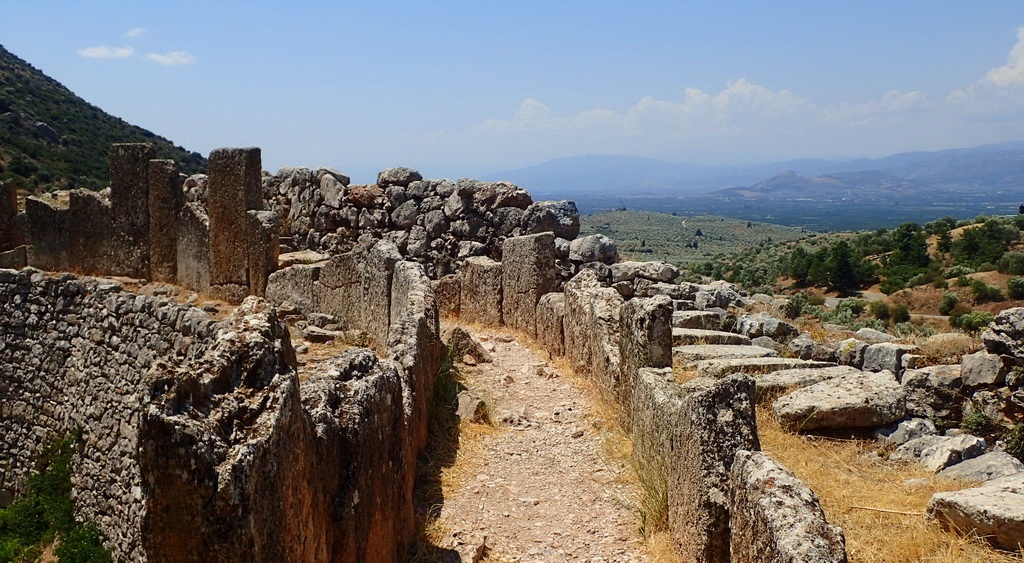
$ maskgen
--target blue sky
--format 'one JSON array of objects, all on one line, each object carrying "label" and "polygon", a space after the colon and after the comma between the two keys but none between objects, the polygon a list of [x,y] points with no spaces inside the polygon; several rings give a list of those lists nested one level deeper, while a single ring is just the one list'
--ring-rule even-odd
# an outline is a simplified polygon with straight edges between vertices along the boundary
[{"label": "blue sky", "polygon": [[697,163],[745,163],[807,157],[875,157],[910,150],[933,150],[1024,138],[1024,3],[1018,1],[782,2],[591,1],[584,4],[545,1],[325,2],[45,2],[6,0],[0,22],[0,44],[102,109],[204,154],[220,146],[261,146],[266,169],[289,165],[332,166],[367,181],[366,171],[401,165],[418,168],[427,176],[473,176],[579,154],[621,154]]}]

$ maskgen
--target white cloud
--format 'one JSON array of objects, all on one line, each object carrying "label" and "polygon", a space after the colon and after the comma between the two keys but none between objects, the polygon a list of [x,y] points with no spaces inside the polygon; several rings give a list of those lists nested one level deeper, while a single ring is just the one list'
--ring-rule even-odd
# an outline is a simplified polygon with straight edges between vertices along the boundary
[{"label": "white cloud", "polygon": [[129,30],[123,35],[128,38],[135,38],[140,37],[146,34],[147,30],[142,27],[137,27]]},{"label": "white cloud", "polygon": [[985,75],[981,82],[1002,88],[1024,84],[1024,27],[1019,27],[1017,30],[1018,41],[1009,54],[1007,63],[1003,66],[992,69]]},{"label": "white cloud", "polygon": [[79,49],[76,51],[80,56],[88,58],[130,58],[134,53],[134,48],[130,46],[112,48],[104,45]]},{"label": "white cloud", "polygon": [[191,64],[196,60],[194,56],[186,51],[175,51],[164,54],[152,53],[146,55],[147,59],[162,65],[170,66]]}]

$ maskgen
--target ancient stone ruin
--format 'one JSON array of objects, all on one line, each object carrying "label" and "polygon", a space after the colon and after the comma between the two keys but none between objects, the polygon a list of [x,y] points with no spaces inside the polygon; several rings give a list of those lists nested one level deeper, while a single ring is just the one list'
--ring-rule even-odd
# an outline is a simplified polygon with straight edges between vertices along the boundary
[{"label": "ancient stone ruin", "polygon": [[[383,171],[374,185],[358,186],[333,169],[284,168],[275,175],[262,173],[259,149],[218,149],[210,155],[208,174],[183,178],[146,145],[115,145],[111,150],[112,184],[108,194],[73,190],[66,199],[28,198],[21,213],[13,192],[0,188],[0,324],[0,429],[6,446],[0,453],[0,488],[18,491],[47,439],[83,429],[75,462],[74,495],[81,516],[96,521],[117,561],[406,561],[416,534],[412,497],[417,456],[426,443],[430,395],[445,352],[438,325],[442,317],[511,328],[596,382],[618,403],[642,464],[665,477],[670,531],[685,559],[696,561],[846,561],[844,532],[828,522],[815,494],[788,469],[760,449],[755,404],[770,404],[781,422],[800,428],[880,427],[882,439],[910,443],[912,417],[956,416],[966,408],[1007,409],[1020,389],[1010,366],[1024,363],[1022,313],[1005,313],[986,335],[987,352],[950,369],[914,369],[914,349],[864,333],[829,349],[765,312],[735,315],[735,308],[758,300],[725,283],[676,283],[679,272],[668,263],[620,261],[613,242],[600,235],[579,237],[579,218],[573,202],[537,202],[513,184],[424,179],[410,168]],[[306,320],[310,334],[359,331],[367,347],[341,351],[312,371],[300,372],[285,318]],[[183,300],[131,292],[127,278],[167,282],[239,305],[226,319]],[[986,451],[964,437],[957,444],[911,446],[907,457],[946,467]],[[970,500],[952,496],[933,499],[932,513],[953,526],[970,527]],[[1021,495],[1017,481],[985,494]],[[686,366],[696,377],[680,383],[672,366]],[[332,331],[321,329],[314,319],[331,319]]]}]

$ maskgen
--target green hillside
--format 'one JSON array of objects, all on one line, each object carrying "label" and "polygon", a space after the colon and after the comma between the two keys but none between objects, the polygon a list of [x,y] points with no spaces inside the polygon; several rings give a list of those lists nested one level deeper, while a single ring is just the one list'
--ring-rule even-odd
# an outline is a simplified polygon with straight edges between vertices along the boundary
[{"label": "green hillside", "polygon": [[737,253],[759,245],[785,242],[807,236],[807,232],[799,228],[706,215],[690,216],[678,216],[674,214],[644,211],[616,210],[581,216],[581,235],[600,233],[616,240],[621,254],[631,259],[644,260],[661,260],[681,265],[709,260],[716,255]]},{"label": "green hillside", "polygon": [[110,183],[107,155],[111,144],[127,142],[147,142],[156,146],[159,157],[176,160],[184,173],[195,173],[205,168],[205,159],[197,153],[188,151],[149,131],[129,124],[88,103],[63,86],[0,46],[0,181],[14,181],[23,189],[33,192],[53,187],[62,189],[79,187],[101,189]]}]

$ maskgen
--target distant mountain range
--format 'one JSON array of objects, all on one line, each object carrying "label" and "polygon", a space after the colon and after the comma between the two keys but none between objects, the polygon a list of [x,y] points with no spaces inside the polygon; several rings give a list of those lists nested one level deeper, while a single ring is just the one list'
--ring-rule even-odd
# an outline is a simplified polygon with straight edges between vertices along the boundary
[{"label": "distant mountain range", "polygon": [[686,214],[709,213],[825,230],[876,227],[907,220],[923,222],[946,215],[966,217],[984,213],[1014,213],[1024,198],[1024,142],[1008,142],[968,148],[928,152],[909,152],[876,159],[825,160],[809,159],[746,166],[705,166],[690,164],[674,164],[647,158],[590,155],[552,160],[535,166],[488,175],[488,179],[505,179],[516,183],[541,198],[572,198],[584,213],[620,208],[673,212]]},{"label": "distant mountain range", "polygon": [[0,46],[0,182],[12,181],[25,190],[34,191],[50,187],[67,188],[81,187],[95,189],[104,188],[109,182],[108,151],[112,143],[145,142],[155,145],[159,157],[174,159],[185,173],[195,173],[205,168],[206,159],[142,128],[132,125],[97,108],[76,95],[67,88]]}]

